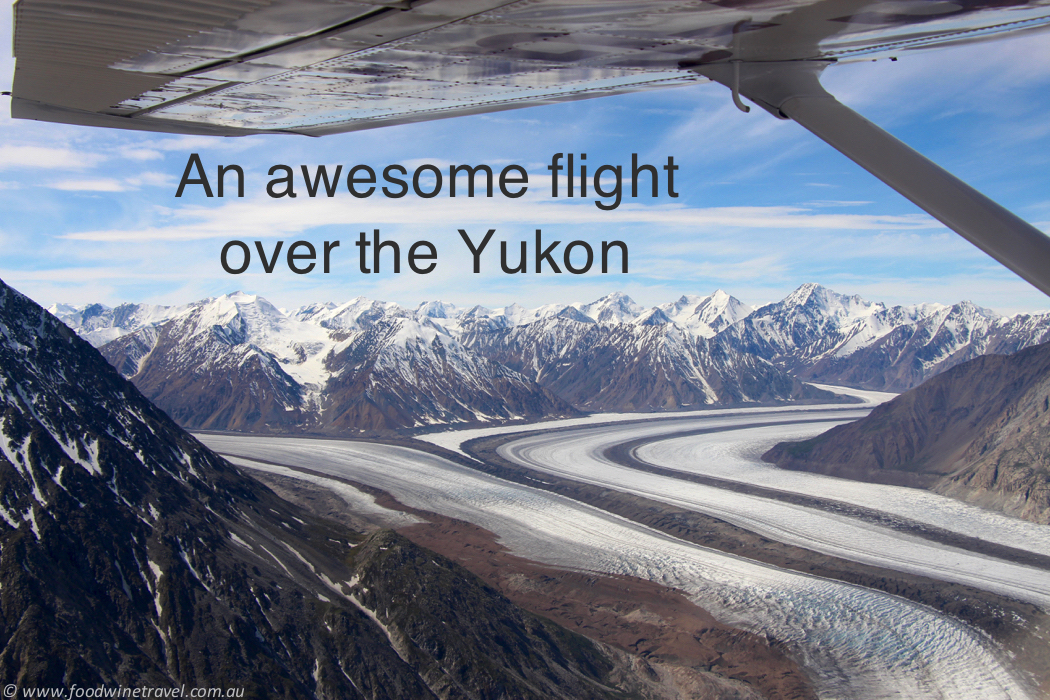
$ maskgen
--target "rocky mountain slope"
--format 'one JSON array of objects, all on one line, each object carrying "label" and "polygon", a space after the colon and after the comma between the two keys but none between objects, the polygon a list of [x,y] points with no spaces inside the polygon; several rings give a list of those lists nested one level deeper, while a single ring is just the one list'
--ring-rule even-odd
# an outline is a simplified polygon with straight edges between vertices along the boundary
[{"label": "rocky mountain slope", "polygon": [[762,458],[779,466],[865,480],[924,487],[1044,524],[1050,524],[1050,343],[1007,355],[988,355],[960,364],[874,410],[866,418],[834,429],[805,442],[778,444]]},{"label": "rocky mountain slope", "polygon": [[674,410],[717,404],[782,401],[795,399],[836,400],[832,394],[798,382],[765,360],[749,354],[727,354],[724,349],[673,324],[626,324],[606,325],[582,322],[561,315],[504,330],[466,333],[462,341],[472,349],[527,376],[575,406],[590,411],[623,411]]},{"label": "rocky mountain slope", "polygon": [[243,688],[248,698],[623,698],[643,685],[620,657],[515,606],[460,567],[385,530],[366,537],[289,504],[203,447],[148,401],[85,342],[33,302],[0,283],[0,680],[21,688],[122,686]]},{"label": "rocky mountain slope", "polygon": [[469,350],[440,326],[402,318],[381,320],[337,345],[325,359],[325,365],[332,373],[324,386],[319,421],[326,430],[374,429],[431,424],[574,414],[575,410],[568,404],[512,369]]},{"label": "rocky mountain slope", "polygon": [[298,360],[297,349],[327,340],[327,333],[313,325],[292,322],[266,301],[243,295],[229,295],[197,305],[159,326],[148,326],[103,346],[103,355],[124,375],[130,377],[142,392],[184,427],[241,430],[261,430],[269,426],[300,425],[304,420],[304,388],[286,372],[278,358],[288,356]]}]

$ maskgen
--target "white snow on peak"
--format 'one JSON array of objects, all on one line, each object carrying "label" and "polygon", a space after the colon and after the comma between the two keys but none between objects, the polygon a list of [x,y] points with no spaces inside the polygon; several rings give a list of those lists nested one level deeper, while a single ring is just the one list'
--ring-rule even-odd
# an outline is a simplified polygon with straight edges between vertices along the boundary
[{"label": "white snow on peak", "polygon": [[[556,337],[573,323],[631,324],[637,327],[668,326],[661,337],[713,337],[722,333],[745,333],[781,353],[804,352],[808,357],[829,356],[844,357],[869,346],[903,326],[921,330],[941,350],[929,361],[935,363],[972,339],[984,338],[992,328],[1005,327],[1035,343],[1045,334],[1046,319],[1042,316],[1007,318],[966,301],[950,306],[934,303],[888,307],[884,304],[838,293],[815,283],[803,284],[780,301],[754,309],[719,288],[707,296],[686,294],[674,301],[647,308],[636,303],[626,293],[614,292],[590,303],[548,304],[530,308],[515,302],[502,308],[462,307],[438,300],[426,301],[412,308],[359,296],[343,303],[323,302],[305,305],[286,313],[259,295],[237,292],[178,307],[124,304],[112,309],[99,303],[80,306],[57,304],[48,309],[96,345],[144,327],[158,329],[163,322],[185,324],[179,335],[218,337],[228,345],[245,346],[247,354],[266,352],[308,392],[321,391],[334,371],[325,366],[326,359],[358,341],[378,324],[390,324],[371,340],[389,348],[401,348],[402,359],[422,353],[438,364],[453,361],[468,366],[467,334],[540,323],[537,332]],[[157,336],[141,339],[149,347]],[[384,362],[394,362],[392,354]]]},{"label": "white snow on peak", "polygon": [[305,305],[291,311],[285,311],[286,315],[302,321],[308,321],[337,307],[336,303],[328,302],[318,302]]},{"label": "white snow on peak", "polygon": [[202,302],[179,319],[184,334],[191,335],[207,334],[218,330],[228,335],[231,341],[238,343],[250,338],[254,341],[265,340],[274,336],[278,336],[286,329],[289,319],[276,307],[260,296],[236,292]]},{"label": "white snow on peak", "polygon": [[634,325],[659,325],[673,323],[672,319],[659,307],[654,307],[639,315],[630,322]]},{"label": "white snow on peak", "polygon": [[454,304],[439,301],[421,302],[415,312],[416,318],[450,319],[457,317],[460,312]]},{"label": "white snow on peak", "polygon": [[95,306],[104,311],[112,310],[111,308],[102,304],[84,305],[74,305],[62,303],[56,303],[46,308],[47,311],[61,320],[75,316],[82,313],[87,306]]},{"label": "white snow on peak", "polygon": [[827,315],[842,318],[854,319],[868,316],[886,310],[885,305],[880,302],[869,302],[857,295],[849,296],[837,293],[818,284],[812,283],[806,283],[787,296],[779,305],[784,308],[805,306],[810,309],[819,310]]},{"label": "white snow on peak", "polygon": [[663,304],[657,307],[673,322],[680,327],[702,337],[709,338],[749,315],[754,309],[720,289],[705,297],[690,295],[684,295],[674,302]]},{"label": "white snow on peak", "polygon": [[645,307],[638,304],[625,294],[621,292],[615,292],[589,304],[571,304],[584,314],[599,323],[629,323],[646,311]]},{"label": "white snow on peak", "polygon": [[325,357],[335,344],[329,330],[319,325],[288,316],[261,296],[236,292],[201,302],[171,322],[176,325],[171,332],[185,340],[196,338],[217,337],[232,346],[250,345],[271,355],[289,375],[302,385],[315,385],[318,389],[326,381],[328,374],[323,365]]},{"label": "white snow on peak", "polygon": [[290,315],[296,320],[311,323],[328,329],[349,331],[365,329],[384,317],[406,315],[407,311],[395,303],[371,300],[361,295],[341,304],[326,303],[322,304],[312,304],[299,308]]},{"label": "white snow on peak", "polygon": [[101,304],[76,305],[57,303],[47,307],[47,311],[73,329],[82,337],[94,346],[99,347],[118,338],[146,327],[159,325],[191,308],[192,304],[167,306],[139,303],[123,303],[114,308]]},{"label": "white snow on peak", "polygon": [[504,328],[521,326],[543,319],[556,316],[568,307],[564,304],[548,304],[533,309],[529,309],[517,303],[513,303],[505,307],[494,309],[478,306],[472,307],[458,316],[455,324],[447,324],[450,329],[458,330],[457,326],[482,320],[488,320],[490,328]]},{"label": "white snow on peak", "polygon": [[433,323],[407,319],[398,320],[396,331],[389,338],[389,344],[399,347],[405,347],[422,342],[429,346],[440,337],[450,344],[458,346],[458,342],[452,339],[446,330]]}]

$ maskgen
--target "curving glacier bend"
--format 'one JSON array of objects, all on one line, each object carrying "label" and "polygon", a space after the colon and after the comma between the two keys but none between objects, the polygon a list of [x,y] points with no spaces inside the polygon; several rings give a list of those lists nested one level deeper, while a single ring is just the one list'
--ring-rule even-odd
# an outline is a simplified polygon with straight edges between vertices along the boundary
[{"label": "curving glacier bend", "polygon": [[[846,408],[840,405],[728,409],[668,414],[627,414],[613,417],[632,423],[596,424],[601,416],[547,422],[525,426],[504,426],[424,435],[420,439],[457,451],[462,443],[474,438],[521,432],[525,436],[500,448],[501,455],[526,467],[579,480],[629,490],[639,482],[649,493],[643,494],[659,500],[656,475],[626,471],[605,457],[604,452],[615,445],[642,439],[653,440],[633,450],[636,459],[659,467],[852,504],[1006,546],[1050,556],[1050,528],[980,508],[952,498],[919,489],[865,483],[818,474],[783,470],[763,462],[758,457],[777,441],[807,439],[839,423],[861,418],[875,405],[891,399],[895,394],[813,385],[859,397],[868,405]],[[701,510],[712,494],[697,487],[695,509]],[[679,498],[683,482],[674,479],[667,492]],[[550,430],[566,427],[580,428],[569,433],[545,434]],[[711,430],[706,434],[678,436],[695,430]],[[771,423],[784,424],[761,427],[746,426]],[[819,420],[826,423],[789,424]],[[727,492],[716,489],[719,499]]]},{"label": "curving glacier bend", "polygon": [[[956,548],[827,511],[686,481],[622,466],[605,457],[604,451],[613,445],[635,439],[662,435],[671,430],[724,427],[726,431],[675,438],[668,441],[694,447],[712,439],[717,445],[727,435],[747,433],[742,444],[764,439],[766,446],[778,439],[813,436],[840,421],[745,429],[735,427],[748,424],[738,417],[678,421],[677,429],[665,424],[586,428],[565,433],[533,434],[502,445],[497,452],[506,459],[534,470],[650,498],[668,504],[705,513],[779,541],[849,560],[969,585],[1050,608],[1050,577],[1045,570],[1013,563]],[[1040,545],[1035,538],[1030,542],[1016,540],[1018,532],[1050,536],[1050,528],[996,514],[949,499],[913,489],[868,485],[876,488],[863,491],[862,505],[886,512],[886,496],[877,499],[879,491],[895,494],[905,506],[896,508],[915,516],[918,521],[1012,546]],[[780,415],[770,419],[785,422],[798,419]],[[951,518],[961,512],[963,516],[961,526]],[[820,417],[827,415],[816,410],[805,415]],[[687,471],[680,462],[671,461],[672,466]],[[844,491],[853,481],[830,479],[845,484]],[[812,495],[828,495],[812,490]]]},{"label": "curving glacier bend", "polygon": [[274,467],[254,460],[263,460],[351,479],[385,490],[406,505],[469,521],[494,532],[511,551],[529,559],[568,568],[637,576],[682,590],[725,622],[769,634],[794,646],[803,664],[813,671],[821,698],[1029,698],[1023,684],[1010,673],[1008,661],[995,644],[964,624],[919,605],[876,591],[778,569],[688,543],[582,503],[476,472],[436,456],[402,447],[345,441],[205,435],[199,438],[220,453],[239,456],[238,465],[270,470]]},{"label": "curving glacier bend", "polygon": [[678,471],[715,477],[805,495],[811,495],[871,508],[920,522],[926,522],[970,536],[1044,555],[1050,555],[1050,527],[1015,518],[921,489],[865,483],[813,473],[782,470],[757,458],[776,441],[804,439],[830,426],[801,426],[796,433],[783,428],[758,428],[679,437],[673,436],[637,447],[633,455],[642,462]]}]

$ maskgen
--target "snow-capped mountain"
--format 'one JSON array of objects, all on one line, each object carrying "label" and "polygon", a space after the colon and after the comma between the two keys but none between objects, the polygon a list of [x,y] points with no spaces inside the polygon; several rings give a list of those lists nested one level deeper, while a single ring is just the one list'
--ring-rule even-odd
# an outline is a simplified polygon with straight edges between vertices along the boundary
[{"label": "snow-capped mountain", "polygon": [[654,307],[643,313],[632,320],[631,323],[635,325],[648,326],[669,324],[673,323],[672,319],[660,308]]},{"label": "snow-capped mountain", "polygon": [[815,284],[807,284],[798,288],[781,301],[761,307],[720,335],[722,341],[780,364],[788,369],[796,371],[819,358],[830,354],[842,356],[868,344],[897,326],[918,319],[917,312],[909,313],[900,309],[894,318],[887,318],[887,309],[883,304],[867,302],[858,296],[844,296]]},{"label": "snow-capped mountain", "polygon": [[[310,380],[321,381],[323,352],[333,344],[327,331],[319,326],[289,318],[264,299],[238,292],[202,302],[158,327],[145,327],[102,347],[103,355],[144,393],[183,426],[207,429],[258,430],[289,428],[310,423],[312,413],[303,409],[309,398]],[[294,368],[299,376],[294,379],[289,370]]]},{"label": "snow-capped mountain", "polygon": [[[317,325],[330,330],[356,331],[365,329],[385,317],[411,318],[421,322],[431,321],[458,335],[467,330],[515,327],[556,316],[571,318],[578,321],[614,325],[621,323],[675,323],[706,338],[750,313],[750,308],[719,289],[709,297],[683,296],[679,301],[647,309],[622,293],[616,292],[590,303],[549,304],[529,309],[517,303],[493,310],[479,305],[463,308],[441,301],[422,302],[415,308],[402,307],[397,304],[357,297],[345,303],[322,302],[308,304],[281,314],[293,320]],[[140,304],[123,304],[113,309],[100,304],[81,306],[55,304],[48,308],[50,312],[97,346],[149,326],[157,326],[199,305],[212,303],[216,299],[207,299],[189,304],[169,307]],[[236,292],[219,299],[231,298],[241,293]]]},{"label": "snow-capped mountain", "polygon": [[341,305],[316,305],[287,315],[261,297],[239,293],[202,301],[159,327],[145,327],[101,348],[107,359],[182,425],[193,428],[277,432],[347,429],[386,429],[429,424],[571,414],[574,410],[525,378],[470,351],[430,317],[408,313],[396,305],[360,299]]},{"label": "snow-capped mountain", "polygon": [[570,305],[595,322],[603,324],[618,324],[632,321],[647,310],[632,300],[628,295],[619,292],[615,292],[589,304],[574,304]]},{"label": "snow-capped mountain", "polygon": [[[722,363],[700,337],[674,324],[661,308],[646,310],[623,294],[611,294],[590,304],[550,305],[529,310],[515,304],[495,311],[476,306],[465,311],[447,303],[429,302],[412,309],[358,297],[344,304],[316,303],[285,314],[261,297],[238,293],[198,302],[163,324],[146,326],[104,346],[103,353],[112,364],[185,427],[273,432],[375,430],[463,422],[505,420],[574,414],[577,407],[589,410],[664,410],[691,406],[791,399],[809,392],[768,363],[750,357]],[[718,294],[678,313],[686,320],[711,307],[710,319],[741,307],[728,295]],[[512,342],[537,345],[496,352],[497,342],[481,336],[514,330]],[[540,349],[564,332],[574,340],[556,353]],[[522,361],[533,349],[541,372]]]},{"label": "snow-capped mountain", "polygon": [[326,358],[325,365],[331,374],[324,388],[320,413],[321,422],[328,429],[373,429],[473,421],[486,421],[574,414],[572,407],[517,372],[466,348],[444,328],[433,323],[394,317],[383,320],[337,344]]},{"label": "snow-capped mountain", "polygon": [[532,309],[528,309],[516,303],[500,309],[491,310],[478,306],[448,317],[456,319],[458,329],[468,328],[472,330],[483,328],[495,329],[520,326],[553,317],[562,317],[584,322],[612,325],[632,322],[651,311],[635,302],[625,294],[616,292],[589,303],[576,302],[569,304],[549,304]]},{"label": "snow-capped mountain", "polygon": [[684,295],[677,301],[657,306],[670,321],[702,337],[709,338],[745,318],[752,312],[753,308],[721,290],[717,290],[706,298],[693,295]]},{"label": "snow-capped mountain", "polygon": [[377,321],[390,315],[407,315],[407,311],[393,303],[374,301],[359,296],[347,302],[339,305],[332,303],[312,304],[301,307],[290,314],[293,319],[314,324],[328,329],[352,331],[365,329]]}]

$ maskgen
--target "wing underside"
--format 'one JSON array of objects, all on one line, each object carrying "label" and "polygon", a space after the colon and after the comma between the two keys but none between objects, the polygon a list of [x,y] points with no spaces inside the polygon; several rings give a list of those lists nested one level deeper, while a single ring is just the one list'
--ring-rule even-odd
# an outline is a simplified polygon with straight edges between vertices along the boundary
[{"label": "wing underside", "polygon": [[187,0],[178,4],[153,0],[19,0],[15,5],[15,77],[11,112],[15,117],[110,127],[207,134],[292,133],[317,135],[701,82],[697,66],[735,60],[853,60],[1042,27],[1050,20],[1050,6],[1022,0],[909,0],[886,2],[847,0],[677,0],[389,0]]}]

